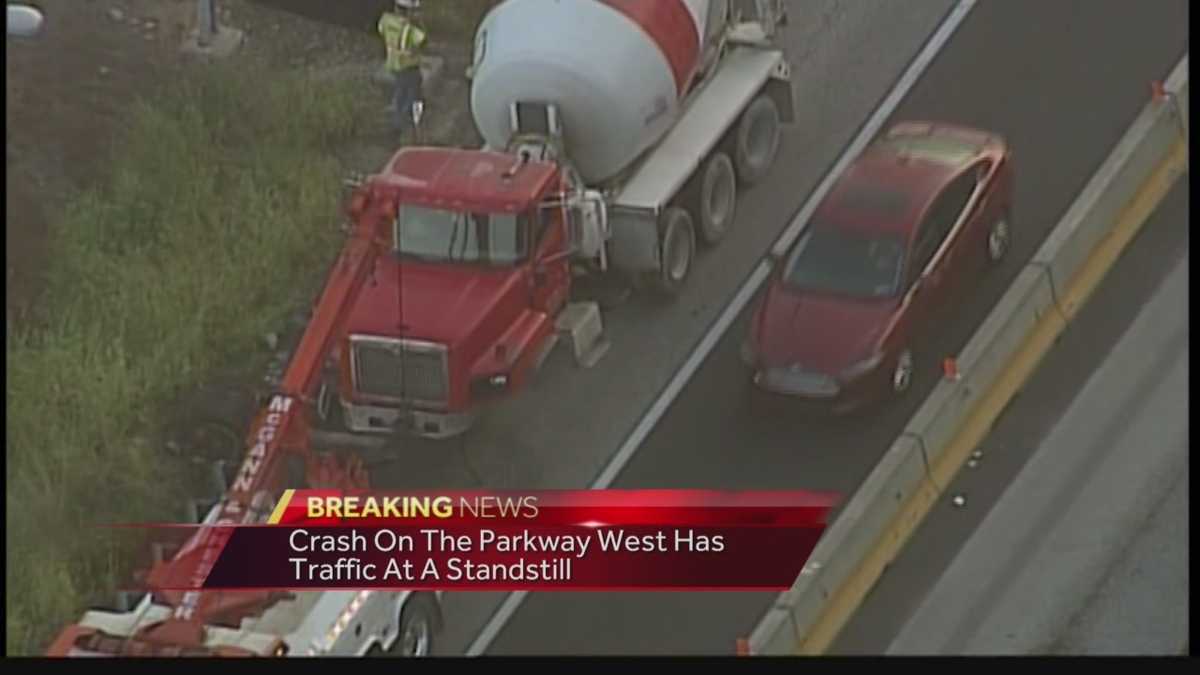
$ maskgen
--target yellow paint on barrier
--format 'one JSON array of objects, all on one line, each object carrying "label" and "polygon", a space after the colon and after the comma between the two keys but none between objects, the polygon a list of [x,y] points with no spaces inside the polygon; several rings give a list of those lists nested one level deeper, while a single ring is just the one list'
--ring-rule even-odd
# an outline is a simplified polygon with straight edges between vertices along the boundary
[{"label": "yellow paint on barrier", "polygon": [[1077,314],[1187,166],[1187,143],[1180,140],[1122,212],[1110,234],[1098,244],[1078,272],[1060,301],[1061,312],[1048,311],[1041,317],[1028,337],[987,393],[982,396],[923,483],[858,567],[832,596],[823,615],[816,621],[796,651],[802,655],[820,655],[827,651],[889,564],[897,555],[940,496],[937,485],[948,485],[973,451],[986,436],[1011,399],[1024,385],[1066,327]]}]

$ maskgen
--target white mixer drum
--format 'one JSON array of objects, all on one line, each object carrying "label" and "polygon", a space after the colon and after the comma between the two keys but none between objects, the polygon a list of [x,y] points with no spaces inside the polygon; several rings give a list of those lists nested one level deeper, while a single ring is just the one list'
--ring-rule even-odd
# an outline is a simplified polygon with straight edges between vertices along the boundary
[{"label": "white mixer drum", "polygon": [[[477,33],[471,102],[477,127],[489,147],[504,148],[511,134],[511,103],[556,103],[569,157],[587,184],[599,184],[621,171],[667,131],[677,118],[679,101],[697,71],[703,51],[710,0],[507,0],[486,16]],[[722,7],[726,4],[726,0],[711,0]]]}]

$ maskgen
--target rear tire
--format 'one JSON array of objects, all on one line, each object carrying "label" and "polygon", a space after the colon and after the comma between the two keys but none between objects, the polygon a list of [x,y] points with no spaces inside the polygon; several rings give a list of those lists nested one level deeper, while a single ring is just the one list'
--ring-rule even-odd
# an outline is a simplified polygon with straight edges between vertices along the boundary
[{"label": "rear tire", "polygon": [[653,279],[654,289],[659,295],[669,299],[676,298],[685,285],[694,263],[696,238],[692,217],[685,209],[673,205],[663,212],[659,225],[660,257],[660,266]]},{"label": "rear tire", "polygon": [[734,144],[733,157],[736,167],[738,178],[744,186],[752,186],[764,181],[776,159],[781,141],[780,112],[774,100],[764,92],[750,104],[741,116],[733,138]]},{"label": "rear tire", "polygon": [[220,463],[226,486],[231,484],[247,453],[246,441],[257,409],[257,401],[252,392],[239,387],[215,385],[201,388],[185,402],[183,414],[176,424],[173,435],[184,456],[209,465]]},{"label": "rear tire", "polygon": [[705,162],[695,177],[690,201],[694,207],[690,210],[698,217],[700,241],[707,246],[715,246],[725,237],[734,222],[737,203],[737,177],[732,159],[725,152],[714,152]]},{"label": "rear tire", "polygon": [[437,625],[437,613],[432,601],[428,595],[419,594],[410,597],[401,612],[397,627],[397,636],[388,652],[389,657],[427,657],[433,654],[434,636]]}]

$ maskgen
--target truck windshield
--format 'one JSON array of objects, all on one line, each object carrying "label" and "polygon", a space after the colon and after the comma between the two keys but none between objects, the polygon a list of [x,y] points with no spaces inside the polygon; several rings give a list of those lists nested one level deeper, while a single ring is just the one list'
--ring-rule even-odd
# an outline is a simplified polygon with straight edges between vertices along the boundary
[{"label": "truck windshield", "polygon": [[903,263],[904,240],[896,234],[858,232],[844,228],[814,225],[804,236],[784,272],[784,283],[800,290],[829,293],[851,297],[873,299],[893,296],[899,288]]},{"label": "truck windshield", "polygon": [[427,261],[472,263],[498,265],[512,265],[526,258],[528,244],[528,229],[525,214],[497,214],[451,211],[415,205],[403,204],[399,209],[395,224],[396,252],[402,256]]}]

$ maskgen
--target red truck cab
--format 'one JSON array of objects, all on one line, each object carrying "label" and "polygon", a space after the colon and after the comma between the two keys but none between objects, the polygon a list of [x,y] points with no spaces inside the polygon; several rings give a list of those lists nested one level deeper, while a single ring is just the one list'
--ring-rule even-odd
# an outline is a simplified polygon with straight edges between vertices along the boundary
[{"label": "red truck cab", "polygon": [[568,300],[570,285],[570,237],[562,173],[555,163],[532,161],[503,153],[445,148],[405,148],[396,153],[383,170],[358,189],[350,206],[355,227],[367,228],[389,243],[352,309],[335,359],[343,425],[356,434],[406,432],[437,439],[458,435],[470,427],[480,405],[518,389],[555,345],[555,317]]}]

